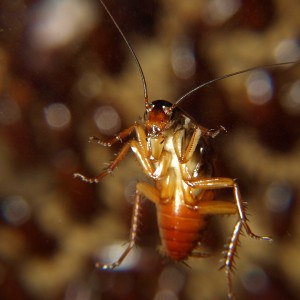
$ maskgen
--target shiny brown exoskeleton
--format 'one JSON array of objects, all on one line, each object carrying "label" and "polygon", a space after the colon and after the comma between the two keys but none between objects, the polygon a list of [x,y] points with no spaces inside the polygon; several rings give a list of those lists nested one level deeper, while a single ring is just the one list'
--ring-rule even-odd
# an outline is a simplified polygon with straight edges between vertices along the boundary
[{"label": "shiny brown exoskeleton", "polygon": [[[140,73],[144,89],[144,98],[146,111],[143,120],[135,123],[112,138],[108,140],[90,137],[100,145],[109,147],[116,143],[122,143],[123,146],[112,163],[95,178],[90,178],[78,173],[73,175],[89,183],[98,183],[102,178],[111,173],[131,148],[146,175],[155,180],[155,187],[143,181],[136,184],[136,188],[129,244],[119,259],[111,264],[103,264],[99,262],[95,266],[104,269],[111,269],[119,266],[136,243],[139,224],[141,204],[141,196],[144,196],[155,204],[157,209],[157,217],[163,249],[166,255],[176,261],[184,261],[190,256],[204,257],[208,255],[194,251],[201,240],[202,232],[206,224],[206,216],[211,215],[236,215],[238,219],[232,232],[228,248],[225,257],[225,267],[228,284],[228,296],[232,297],[231,273],[239,239],[243,229],[252,238],[262,240],[271,241],[271,238],[256,235],[251,231],[238,185],[232,178],[213,177],[213,165],[210,155],[210,141],[225,129],[221,126],[215,130],[210,130],[197,124],[188,117],[177,105],[192,93],[216,81],[255,69],[253,68],[230,74],[224,76],[198,86],[183,96],[173,104],[163,100],[159,100],[149,103],[146,82],[142,69],[135,54],[118,25],[102,1],[100,1],[122,36],[132,54]],[[229,188],[233,190],[233,202],[215,199],[215,190]]]}]

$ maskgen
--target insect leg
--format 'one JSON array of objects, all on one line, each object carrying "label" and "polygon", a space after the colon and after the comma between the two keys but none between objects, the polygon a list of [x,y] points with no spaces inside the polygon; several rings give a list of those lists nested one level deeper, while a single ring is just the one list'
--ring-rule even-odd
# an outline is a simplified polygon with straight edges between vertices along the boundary
[{"label": "insect leg", "polygon": [[149,200],[156,204],[159,204],[160,202],[160,193],[156,188],[149,184],[145,182],[138,182],[136,186],[137,191],[142,195],[144,196]]},{"label": "insect leg", "polygon": [[[233,298],[231,273],[234,266],[234,258],[236,257],[237,249],[238,244],[241,231],[243,225],[243,221],[239,218],[237,222],[231,235],[230,242],[227,250],[226,251],[225,260],[224,264],[221,268],[225,268],[226,275],[228,288],[228,298],[231,299]],[[198,210],[198,214],[209,215],[214,215],[218,214],[222,215],[227,214],[236,214],[238,211],[237,205],[235,203],[226,201],[218,200],[212,200],[210,201],[200,201],[198,205],[193,208]]]},{"label": "insect leg", "polygon": [[141,147],[139,142],[134,139],[133,139],[124,144],[124,145],[111,164],[97,176],[93,178],[86,177],[86,176],[79,173],[74,173],[73,177],[77,178],[77,177],[86,182],[91,183],[97,183],[108,174],[112,173],[112,172],[125,156],[130,148],[132,149],[147,175],[153,178],[156,178],[155,170],[151,161],[145,154],[143,148]]},{"label": "insect leg", "polygon": [[145,150],[141,143],[135,140],[132,140],[129,142],[132,150],[136,156],[136,157],[143,168],[144,172],[150,177],[155,179],[159,179],[162,176],[164,176],[168,169],[171,160],[171,156],[169,152],[164,150],[161,154],[158,162],[156,168],[154,167],[153,163],[149,157],[146,154],[147,149]]},{"label": "insect leg", "polygon": [[[138,152],[137,156],[140,161],[139,156],[146,157],[147,149],[147,145],[145,132],[141,126],[135,123],[128,128],[122,131],[113,138],[105,141],[96,137],[90,137],[90,141],[95,140],[98,144],[109,147],[118,141],[122,142],[122,139],[130,135],[135,128],[138,142],[133,139],[128,142],[123,146],[113,162],[104,170],[97,176],[93,178],[88,177],[79,173],[74,173],[73,177],[77,178],[77,177],[86,182],[91,183],[98,183],[102,178],[111,173],[124,157],[127,153],[131,146],[134,153]],[[147,162],[142,163],[143,166],[146,165],[147,170],[154,173],[151,163],[148,158]]]},{"label": "insect leg", "polygon": [[131,140],[130,143],[131,148],[146,174],[147,175],[153,178],[154,176],[155,169],[151,161],[146,155],[144,149],[139,142],[135,140]]},{"label": "insect leg", "polygon": [[273,241],[272,238],[268,237],[260,236],[253,233],[248,223],[248,219],[245,212],[245,208],[242,201],[239,188],[236,182],[233,181],[233,188],[236,202],[240,217],[240,218],[247,233],[251,238],[260,240],[264,240],[272,242]]},{"label": "insect leg", "polygon": [[194,188],[209,189],[213,189],[232,188],[234,193],[234,197],[239,216],[240,219],[247,233],[251,238],[263,240],[272,241],[273,240],[269,237],[259,236],[253,233],[248,224],[248,220],[245,212],[245,208],[242,201],[238,185],[233,179],[229,178],[224,178],[218,177],[216,178],[188,180],[185,181],[188,185]]},{"label": "insect leg", "polygon": [[122,148],[121,150],[117,155],[115,159],[110,165],[97,176],[93,178],[86,177],[86,176],[79,173],[74,173],[73,175],[76,179],[77,177],[86,182],[91,183],[98,183],[102,178],[111,173],[125,156],[130,148],[130,144],[128,143],[126,143]]},{"label": "insect leg", "polygon": [[117,142],[122,142],[122,140],[131,134],[134,129],[136,125],[136,123],[128,128],[123,130],[113,137],[113,138],[105,140],[97,137],[93,136],[89,138],[89,142],[94,141],[99,144],[103,146],[110,147]]},{"label": "insect leg", "polygon": [[225,261],[224,265],[220,268],[225,268],[226,277],[227,277],[228,294],[228,298],[230,299],[234,299],[233,291],[231,274],[234,267],[234,259],[236,255],[237,247],[239,242],[239,238],[241,233],[242,225],[242,220],[238,220],[235,226],[231,236],[229,245],[226,254],[225,259]]},{"label": "insect leg", "polygon": [[166,203],[171,200],[173,199],[175,192],[177,188],[176,177],[176,173],[175,175],[174,169],[169,169],[167,173],[165,175],[163,180],[159,181],[157,181],[157,186],[159,186],[161,201],[161,203]]},{"label": "insect leg", "polygon": [[146,140],[146,135],[142,127],[136,123],[135,123],[131,126],[123,130],[117,134],[112,138],[106,140],[95,136],[91,136],[89,139],[89,143],[90,142],[94,141],[100,145],[108,147],[110,147],[117,142],[121,142],[122,144],[122,140],[130,135],[135,128],[136,132],[137,138],[145,148],[147,143]]},{"label": "insect leg", "polygon": [[215,201],[199,202],[198,212],[202,214],[235,214],[237,211],[239,215],[239,219],[236,224],[231,236],[229,245],[226,253],[224,266],[226,273],[228,288],[228,296],[231,300],[233,298],[232,285],[231,273],[234,265],[234,260],[237,250],[239,239],[243,225],[249,236],[255,239],[259,239],[263,240],[272,241],[272,239],[268,237],[259,236],[254,234],[249,227],[247,218],[244,207],[242,202],[240,193],[239,188],[237,184],[233,179],[227,178],[211,178],[209,179],[200,179],[196,180],[186,181],[187,184],[195,188],[208,189],[233,188],[234,193],[235,203],[223,201]]},{"label": "insect leg", "polygon": [[185,137],[185,129],[177,130],[175,133],[173,139],[174,148],[177,156],[180,163],[186,163],[192,156],[195,150],[200,138],[202,133],[200,128],[196,127],[194,130],[186,149],[182,149],[183,144],[182,142]]},{"label": "insect leg", "polygon": [[220,125],[218,129],[210,129],[206,131],[208,132],[205,132],[206,135],[212,138],[214,138],[222,132],[220,131],[225,131],[226,133],[226,128],[221,125]]},{"label": "insect leg", "polygon": [[185,132],[185,130],[183,129],[176,131],[174,135],[173,142],[175,151],[180,163],[185,163],[191,159],[192,155],[193,155],[198,143],[201,136],[201,135],[205,135],[209,137],[215,138],[221,131],[226,131],[226,129],[222,126],[215,130],[216,129],[208,129],[202,126],[198,126],[196,127],[195,127],[192,135],[186,148],[182,150],[182,142],[184,138]]},{"label": "insect leg", "polygon": [[207,215],[211,215],[222,214],[222,215],[227,214],[236,214],[237,212],[237,208],[235,203],[227,201],[215,200],[211,201],[201,201],[198,206],[197,204],[195,207],[199,214]]},{"label": "insect leg", "polygon": [[112,263],[107,264],[103,264],[99,262],[95,263],[97,268],[106,269],[112,269],[120,265],[135,245],[136,245],[138,234],[140,224],[141,208],[141,197],[140,193],[136,190],[134,202],[133,212],[132,216],[131,227],[130,233],[129,242],[125,250],[119,258],[119,259]]}]

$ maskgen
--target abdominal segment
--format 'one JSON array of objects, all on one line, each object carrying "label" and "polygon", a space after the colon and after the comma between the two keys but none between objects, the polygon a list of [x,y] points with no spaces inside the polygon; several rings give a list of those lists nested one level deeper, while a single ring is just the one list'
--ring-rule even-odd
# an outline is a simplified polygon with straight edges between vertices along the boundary
[{"label": "abdominal segment", "polygon": [[195,211],[190,208],[187,208],[185,204],[175,206],[175,202],[171,201],[170,203],[157,205],[157,216],[160,233],[164,254],[176,261],[180,261],[186,259],[191,253],[197,245],[201,237],[201,233],[206,224],[205,216],[201,215],[195,210]]}]

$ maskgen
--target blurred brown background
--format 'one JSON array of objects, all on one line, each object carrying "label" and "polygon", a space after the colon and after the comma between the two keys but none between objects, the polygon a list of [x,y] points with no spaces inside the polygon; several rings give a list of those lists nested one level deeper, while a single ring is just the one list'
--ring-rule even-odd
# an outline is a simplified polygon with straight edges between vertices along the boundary
[{"label": "blurred brown background", "polygon": [[[235,217],[219,217],[212,220],[205,236],[207,247],[215,256],[207,259],[189,259],[189,267],[165,261],[157,251],[158,240],[154,208],[148,200],[144,202],[140,247],[122,269],[113,272],[95,271],[94,264],[98,257],[105,261],[127,240],[130,224],[131,204],[135,181],[146,180],[133,155],[129,154],[116,171],[97,185],[90,185],[73,178],[73,171],[95,176],[113,157],[119,146],[108,149],[88,143],[88,137],[110,135],[132,124],[144,112],[143,91],[139,75],[127,48],[98,1],[2,0],[0,4],[0,228],[0,299],[73,299],[77,300],[102,299],[226,299],[227,288],[223,271],[218,271],[223,246],[230,234]],[[276,240],[272,245],[246,237],[242,239],[234,282],[235,290],[239,299],[299,299],[300,257],[299,191],[300,169],[300,67],[295,66],[261,69],[224,80],[201,90],[183,102],[183,108],[205,127],[216,128],[221,124],[229,131],[213,141],[217,156],[220,175],[238,179],[244,198],[249,204],[251,226],[257,234],[270,235]],[[298,60],[300,56],[299,38],[300,30],[300,2],[296,0],[286,1],[230,0],[142,1],[111,0],[106,2],[136,52],[146,76],[151,100],[166,99],[173,102],[196,85],[229,73],[260,65]]]}]

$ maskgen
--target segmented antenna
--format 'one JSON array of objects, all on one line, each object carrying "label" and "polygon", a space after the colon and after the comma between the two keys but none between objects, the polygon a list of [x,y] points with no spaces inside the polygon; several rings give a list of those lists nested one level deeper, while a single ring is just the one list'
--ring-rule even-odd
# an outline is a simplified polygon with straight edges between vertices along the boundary
[{"label": "segmented antenna", "polygon": [[[293,64],[297,61],[292,61],[290,62],[278,63],[274,64],[264,65],[256,67],[250,68],[240,71],[231,73],[214,79],[199,85],[192,89],[182,96],[168,109],[170,114],[171,114],[174,108],[176,107],[186,98],[197,91],[218,81],[240,74],[248,72],[262,68],[273,68],[279,66]],[[112,15],[103,1],[99,0],[101,4],[119,32],[126,44],[132,55],[136,65],[139,71],[142,81],[144,93],[144,98],[146,110],[151,109],[151,104],[149,104],[148,95],[147,85],[143,70],[137,57],[135,53],[118,24]]]},{"label": "segmented antenna", "polygon": [[149,103],[148,99],[148,95],[147,86],[145,78],[144,73],[137,57],[133,49],[126,38],[118,24],[110,12],[105,4],[102,0],[99,0],[105,10],[110,18],[113,22],[115,26],[121,35],[131,53],[134,59],[135,63],[138,68],[142,81],[144,93],[144,97],[145,105],[146,109],[148,109],[152,106]]},{"label": "segmented antenna", "polygon": [[176,106],[178,106],[180,102],[181,102],[186,98],[197,91],[204,87],[216,82],[227,78],[232,77],[236,75],[248,72],[262,68],[273,68],[279,66],[292,64],[296,63],[296,61],[292,61],[290,62],[278,63],[274,64],[264,65],[256,67],[249,68],[244,70],[231,73],[214,79],[199,85],[194,88],[182,96],[175,102],[171,108],[172,111]]}]

